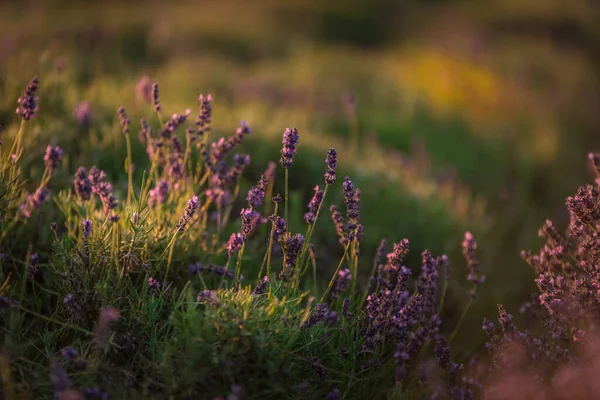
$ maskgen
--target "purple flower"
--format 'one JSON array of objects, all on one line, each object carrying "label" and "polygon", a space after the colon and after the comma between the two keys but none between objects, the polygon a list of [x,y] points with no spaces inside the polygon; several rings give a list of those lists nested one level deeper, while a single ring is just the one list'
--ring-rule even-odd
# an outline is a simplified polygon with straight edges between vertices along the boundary
[{"label": "purple flower", "polygon": [[63,367],[59,365],[56,361],[52,360],[50,366],[50,375],[53,385],[55,394],[61,394],[66,392],[71,389],[72,384],[68,376]]},{"label": "purple flower", "polygon": [[127,134],[129,133],[129,129],[130,121],[128,116],[124,107],[120,106],[118,109],[118,116],[120,124],[122,128],[122,132],[123,134]]},{"label": "purple flower", "polygon": [[243,243],[243,235],[240,233],[232,233],[228,241],[227,248],[228,253],[229,257],[231,257],[239,251]]},{"label": "purple flower", "polygon": [[268,284],[269,280],[268,276],[264,276],[262,280],[258,283],[256,287],[253,291],[252,294],[255,295],[259,295],[264,294],[266,289],[266,285]]},{"label": "purple flower", "polygon": [[107,214],[118,206],[118,202],[113,194],[113,185],[103,180],[106,178],[106,173],[94,166],[90,170],[89,175],[89,179],[91,183],[92,188],[92,192],[97,194],[100,198],[103,204],[105,213]]},{"label": "purple flower", "polygon": [[304,237],[302,234],[291,235],[288,231],[283,237],[282,246],[284,253],[284,267],[279,276],[284,281],[290,281],[295,274],[295,272],[298,256],[303,247]]},{"label": "purple flower", "polygon": [[320,206],[323,199],[324,193],[317,184],[314,189],[315,192],[311,200],[308,205],[309,210],[304,216],[305,221],[309,224],[313,224],[315,222],[318,210]]},{"label": "purple flower", "polygon": [[92,229],[92,221],[87,219],[82,222],[82,227],[83,235],[86,240],[88,239],[91,233]]},{"label": "purple flower", "polygon": [[86,399],[87,400],[107,400],[110,398],[109,397],[108,393],[104,392],[99,388],[95,387],[89,387],[83,389],[83,393]]},{"label": "purple flower", "polygon": [[342,316],[343,314],[344,318],[349,319],[353,317],[355,315],[349,311],[350,304],[350,300],[349,298],[345,298],[342,305]]},{"label": "purple flower", "polygon": [[267,178],[263,175],[262,175],[257,185],[253,186],[249,191],[246,199],[251,207],[255,208],[261,205],[263,201],[265,193],[266,188],[268,183]]},{"label": "purple flower", "polygon": [[341,396],[339,390],[336,388],[334,388],[331,392],[327,393],[325,400],[340,400],[341,398]]},{"label": "purple flower", "polygon": [[52,231],[56,231],[57,230],[57,226],[56,222],[51,222],[50,224],[50,228]]},{"label": "purple flower", "polygon": [[299,136],[297,128],[295,127],[291,129],[287,127],[283,135],[281,155],[280,164],[285,168],[289,168],[293,162],[293,158],[296,153],[299,140]]},{"label": "purple flower", "polygon": [[198,100],[200,103],[200,108],[198,116],[196,120],[195,124],[197,128],[197,135],[201,136],[210,132],[210,127],[212,115],[212,103],[213,99],[211,94],[205,96],[202,94],[200,94]]},{"label": "purple flower", "polygon": [[159,291],[161,286],[160,282],[156,280],[152,277],[149,277],[147,282],[149,290],[155,295],[157,295]]},{"label": "purple flower", "polygon": [[359,220],[360,204],[360,192],[354,188],[353,184],[349,177],[345,177],[343,185],[344,196],[345,202],[347,209],[347,224],[348,228],[347,232],[348,240],[352,241],[356,236],[357,224]]},{"label": "purple flower", "polygon": [[28,195],[27,199],[24,203],[20,205],[19,210],[19,216],[24,219],[28,219],[31,215],[35,209],[37,209],[45,202],[49,199],[50,193],[47,188],[43,187],[39,187],[33,195]]},{"label": "purple flower", "polygon": [[75,175],[74,184],[74,188],[77,195],[82,201],[86,201],[90,199],[92,192],[92,183],[88,177],[87,170],[82,166],[78,168],[78,169]]},{"label": "purple flower", "polygon": [[250,237],[257,227],[260,220],[260,215],[257,211],[250,208],[243,208],[240,213],[242,220],[242,226],[241,231],[244,241],[247,241],[249,237]]},{"label": "purple flower", "polygon": [[38,98],[36,94],[39,87],[40,82],[37,76],[34,76],[29,83],[26,88],[22,96],[18,98],[18,102],[19,106],[16,110],[16,114],[24,120],[29,120],[36,114],[39,109],[37,102]]},{"label": "purple flower", "polygon": [[88,101],[84,101],[77,104],[74,108],[72,114],[73,119],[79,124],[83,126],[87,126],[91,125],[93,118],[93,113],[91,103]]},{"label": "purple flower", "polygon": [[152,103],[152,82],[149,76],[142,76],[135,86],[135,90],[137,98],[148,103]]},{"label": "purple flower", "polygon": [[332,219],[336,228],[337,233],[339,237],[339,242],[345,247],[348,242],[347,231],[343,216],[335,205],[330,205],[330,211],[332,214]]},{"label": "purple flower", "polygon": [[44,160],[45,164],[51,174],[56,169],[62,160],[63,155],[63,151],[60,147],[56,146],[53,148],[52,146],[48,145],[46,149],[46,154],[45,152]]},{"label": "purple flower", "polygon": [[463,253],[464,257],[467,262],[469,271],[467,278],[467,280],[475,284],[479,284],[484,282],[485,276],[479,274],[479,263],[476,255],[477,243],[474,237],[471,232],[466,232],[462,243]]},{"label": "purple flower", "polygon": [[275,204],[277,204],[281,203],[283,199],[280,193],[279,193],[273,197],[272,200]]},{"label": "purple flower", "polygon": [[158,84],[153,82],[152,87],[151,98],[153,106],[153,110],[156,112],[160,112],[161,108],[161,107],[159,99],[159,91]]},{"label": "purple flower", "polygon": [[178,223],[175,227],[181,232],[183,232],[186,226],[192,218],[199,207],[199,202],[197,196],[193,196],[190,200],[188,200],[186,208]]},{"label": "purple flower", "polygon": [[276,166],[277,164],[273,161],[269,161],[268,166],[264,173],[264,175],[269,182],[270,182],[274,181],[276,172]]},{"label": "purple flower", "polygon": [[251,133],[252,131],[251,127],[250,127],[246,121],[241,121],[239,126],[236,130],[236,132],[232,139],[235,144],[239,144],[242,141],[243,137]]},{"label": "purple flower", "polygon": [[336,284],[331,293],[332,299],[335,300],[339,299],[341,293],[343,293],[347,288],[349,284],[352,279],[352,275],[350,269],[338,270],[338,278]]},{"label": "purple flower", "polygon": [[149,191],[148,204],[150,208],[155,208],[159,204],[164,203],[169,192],[169,182],[165,180],[161,180],[157,182],[155,187]]},{"label": "purple flower", "polygon": [[287,230],[287,225],[285,219],[279,216],[270,216],[269,219],[273,224],[273,241],[275,242],[279,242]]},{"label": "purple flower", "polygon": [[327,156],[325,161],[327,165],[327,170],[325,174],[325,181],[326,185],[332,185],[336,178],[337,158],[337,154],[336,149],[332,148],[328,151]]},{"label": "purple flower", "polygon": [[77,358],[78,355],[76,350],[75,349],[71,347],[67,347],[62,350],[61,351],[62,356],[68,361],[72,361]]},{"label": "purple flower", "polygon": [[147,150],[148,154],[153,152],[152,145],[152,129],[144,118],[140,118],[140,124],[141,128],[138,135],[140,142],[147,145]]}]

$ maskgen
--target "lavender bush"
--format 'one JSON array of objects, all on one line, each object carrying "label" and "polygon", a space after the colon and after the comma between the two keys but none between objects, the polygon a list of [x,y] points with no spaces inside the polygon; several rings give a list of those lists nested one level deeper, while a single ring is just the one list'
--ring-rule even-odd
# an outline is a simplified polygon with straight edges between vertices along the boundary
[{"label": "lavender bush", "polygon": [[[279,172],[274,161],[245,194],[245,170],[252,160],[241,152],[240,143],[252,139],[250,125],[243,121],[232,135],[212,138],[212,95],[199,95],[197,117],[192,122],[190,109],[165,119],[157,85],[145,77],[136,88],[138,95],[156,115],[152,120],[140,119],[138,138],[146,159],[135,159],[131,136],[138,127],[122,105],[115,110],[115,127],[127,150],[123,174],[127,176],[126,187],[95,165],[63,166],[64,151],[52,143],[37,162],[45,169],[39,180],[31,183],[22,169],[23,137],[39,112],[37,92],[43,96],[43,82],[34,77],[19,100],[16,114],[22,121],[8,152],[5,140],[0,149],[0,250],[1,254],[0,307],[2,390],[6,397],[90,399],[123,398],[430,398],[498,398],[502,382],[512,380],[514,363],[541,382],[557,373],[564,363],[576,363],[593,342],[599,302],[597,230],[600,225],[600,188],[588,185],[567,201],[572,220],[565,237],[548,221],[539,233],[548,241],[539,254],[523,253],[526,260],[536,269],[541,294],[523,307],[548,333],[518,331],[511,315],[500,306],[499,331],[491,321],[482,322],[493,364],[454,360],[451,346],[485,278],[479,268],[476,238],[468,231],[462,243],[465,265],[462,275],[474,287],[457,323],[442,321],[450,268],[449,256],[424,250],[418,266],[404,265],[411,245],[406,238],[390,246],[382,239],[373,266],[363,267],[360,256],[363,236],[369,234],[368,221],[361,220],[361,192],[349,175],[337,181],[339,155],[333,147],[322,157],[323,181],[316,183],[311,201],[300,210],[289,210],[289,172],[303,143],[297,128],[284,129]],[[340,249],[328,249],[316,239],[324,211],[334,222]],[[318,282],[319,252],[340,253],[328,282]],[[51,228],[47,240],[22,236],[41,221]],[[273,195],[273,184],[281,175],[284,195]],[[330,197],[337,190],[345,204],[331,204]],[[83,105],[72,115],[92,126],[95,119],[79,117]],[[302,225],[290,218],[291,211],[303,216]],[[600,154],[589,157],[600,171]],[[358,282],[371,271],[367,286]],[[519,360],[506,356],[519,349]],[[68,175],[67,185],[56,176]]]}]

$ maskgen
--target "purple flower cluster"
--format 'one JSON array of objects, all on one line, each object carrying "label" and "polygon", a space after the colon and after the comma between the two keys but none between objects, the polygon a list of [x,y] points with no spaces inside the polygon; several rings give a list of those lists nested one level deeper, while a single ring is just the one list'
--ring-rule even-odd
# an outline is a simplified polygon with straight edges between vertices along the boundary
[{"label": "purple flower cluster", "polygon": [[335,285],[331,293],[332,300],[338,300],[340,296],[348,287],[352,279],[352,275],[350,269],[345,269],[338,271],[338,277]]},{"label": "purple flower cluster", "polygon": [[53,148],[52,146],[48,145],[46,149],[46,152],[44,156],[44,160],[45,164],[51,174],[56,169],[62,160],[63,156],[63,151],[60,147],[56,146]]},{"label": "purple flower cluster", "polygon": [[324,194],[323,190],[320,189],[318,185],[314,189],[315,192],[311,200],[308,205],[309,210],[304,216],[305,221],[309,224],[313,224],[315,222],[318,210],[320,208],[323,198]]},{"label": "purple flower cluster", "polygon": [[124,107],[120,106],[118,109],[118,116],[120,125],[122,129],[122,133],[124,134],[128,134],[130,130],[129,131],[130,120],[128,116]]},{"label": "purple flower cluster", "polygon": [[28,195],[26,201],[20,205],[19,210],[19,217],[23,219],[27,219],[30,217],[34,210],[38,209],[45,202],[50,198],[50,194],[49,190],[45,187],[39,187],[33,195]]},{"label": "purple flower cluster", "polygon": [[260,213],[255,210],[251,208],[243,208],[240,213],[242,221],[241,233],[243,237],[244,242],[248,240],[248,239],[256,230],[260,222],[261,216],[260,218]]},{"label": "purple flower cluster", "polygon": [[213,274],[233,280],[235,276],[234,271],[226,268],[227,267],[216,266],[212,264],[204,265],[198,262],[189,265],[188,270],[190,275],[194,275],[198,273],[202,273],[207,272]]},{"label": "purple flower cluster", "polygon": [[279,276],[283,281],[288,282],[294,277],[299,254],[301,252],[304,242],[304,236],[301,234],[297,234],[293,235],[288,232],[283,237],[282,242],[282,246],[284,253],[284,267],[280,273]]},{"label": "purple flower cluster", "polygon": [[210,94],[206,96],[200,93],[198,100],[200,103],[200,109],[195,124],[197,128],[196,134],[199,138],[206,134],[210,134],[210,127],[212,115],[212,104],[213,98]]},{"label": "purple flower cluster", "polygon": [[89,170],[89,180],[91,184],[92,190],[93,193],[97,194],[103,204],[105,213],[107,214],[118,206],[118,202],[113,194],[113,188],[112,184],[104,181],[106,178],[106,173],[94,166]]},{"label": "purple flower cluster", "polygon": [[90,220],[87,219],[82,222],[82,232],[85,240],[86,240],[90,237],[92,230],[93,222]]},{"label": "purple flower cluster", "polygon": [[470,232],[466,232],[462,243],[463,253],[466,261],[467,261],[469,273],[468,272],[467,280],[475,284],[482,284],[485,280],[485,276],[479,274],[479,263],[476,255],[477,243],[472,233]]},{"label": "purple flower cluster", "polygon": [[347,227],[345,223],[343,215],[341,213],[335,205],[330,205],[330,211],[332,214],[332,219],[334,223],[339,239],[340,245],[345,246],[349,242],[347,234]]},{"label": "purple flower cluster", "polygon": [[297,151],[297,147],[299,142],[299,136],[298,131],[296,127],[291,129],[287,127],[283,135],[280,164],[285,168],[290,168],[293,162],[293,159]]},{"label": "purple flower cluster", "polygon": [[72,114],[73,119],[80,125],[85,126],[90,126],[93,120],[93,111],[91,103],[88,101],[84,101],[77,104],[74,108]]},{"label": "purple flower cluster", "polygon": [[140,100],[150,104],[152,103],[152,82],[149,76],[142,76],[136,84],[135,87],[136,97]]},{"label": "purple flower cluster", "polygon": [[264,276],[262,280],[260,281],[252,292],[253,295],[260,295],[265,293],[267,284],[269,283],[269,279],[268,276]]},{"label": "purple flower cluster", "polygon": [[75,191],[77,195],[82,201],[86,201],[90,199],[92,194],[92,184],[88,176],[87,169],[81,165],[78,169],[75,175],[75,178],[73,182]]},{"label": "purple flower cluster", "polygon": [[263,201],[266,189],[268,182],[267,178],[263,175],[262,175],[257,185],[254,186],[250,189],[246,198],[250,207],[255,208],[261,205]]},{"label": "purple flower cluster", "polygon": [[157,83],[153,83],[151,89],[151,101],[153,105],[153,109],[156,113],[161,111],[161,107],[159,97],[159,90],[158,85]]},{"label": "purple flower cluster", "polygon": [[196,210],[200,207],[199,205],[199,201],[197,196],[193,196],[192,198],[188,200],[186,208],[184,211],[177,224],[176,227],[180,232],[184,231],[186,226],[191,220],[195,214]]},{"label": "purple flower cluster", "polygon": [[315,326],[318,322],[323,322],[334,325],[339,322],[339,317],[336,311],[330,310],[326,303],[318,303],[315,308],[311,312],[308,318],[303,326],[308,327]]},{"label": "purple flower cluster", "polygon": [[332,148],[328,151],[327,156],[325,161],[327,165],[327,170],[324,176],[326,185],[332,185],[336,178],[337,160],[337,154],[336,149]]},{"label": "purple flower cluster", "polygon": [[362,232],[362,226],[359,230],[358,226],[360,219],[360,191],[354,188],[353,184],[349,177],[346,176],[344,180],[343,186],[344,198],[347,209],[347,229],[346,234],[349,241],[351,241],[358,236],[359,231]]},{"label": "purple flower cluster", "polygon": [[269,219],[273,224],[273,242],[277,242],[281,241],[282,237],[286,233],[287,229],[287,225],[285,219],[279,216],[270,216]]},{"label": "purple flower cluster", "polygon": [[28,84],[22,96],[18,98],[18,103],[19,105],[16,110],[17,115],[24,120],[29,120],[38,112],[39,108],[37,103],[38,99],[37,94],[40,82],[38,77],[34,76]]},{"label": "purple flower cluster", "polygon": [[228,256],[231,257],[237,253],[240,249],[244,241],[243,235],[240,233],[232,233],[228,241],[227,246]]},{"label": "purple flower cluster", "polygon": [[161,180],[157,182],[155,187],[149,191],[148,206],[153,209],[159,205],[164,203],[168,195],[169,191],[169,182],[165,180]]}]

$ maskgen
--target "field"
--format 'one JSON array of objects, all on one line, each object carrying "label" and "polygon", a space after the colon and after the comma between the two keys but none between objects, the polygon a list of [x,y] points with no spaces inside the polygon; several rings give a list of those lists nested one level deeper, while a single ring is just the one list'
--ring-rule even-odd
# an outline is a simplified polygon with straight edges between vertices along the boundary
[{"label": "field", "polygon": [[353,399],[376,398],[593,398],[598,306],[597,246],[599,157],[587,154],[600,149],[599,120],[599,10],[590,2],[493,0],[481,6],[462,1],[397,2],[237,1],[188,1],[162,2],[7,2],[0,5],[0,390],[6,399],[154,398],[235,399],[302,398]]}]

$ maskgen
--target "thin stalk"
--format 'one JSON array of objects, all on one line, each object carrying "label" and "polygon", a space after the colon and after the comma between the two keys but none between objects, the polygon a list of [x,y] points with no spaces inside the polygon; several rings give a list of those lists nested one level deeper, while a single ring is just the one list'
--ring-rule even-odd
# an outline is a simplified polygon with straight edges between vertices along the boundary
[{"label": "thin stalk", "polygon": [[[267,260],[267,276],[270,276],[271,270],[270,266],[271,262],[271,258],[273,242],[273,230],[271,233],[269,244]],[[278,212],[278,204],[275,204],[274,211],[274,215],[276,216]],[[274,225],[273,223],[273,227],[274,229]]]},{"label": "thin stalk", "polygon": [[245,248],[245,241],[244,241],[240,250],[238,253],[237,261],[236,264],[235,277],[235,281],[238,281],[241,270],[241,262]]},{"label": "thin stalk", "polygon": [[354,255],[352,272],[353,276],[351,288],[351,293],[355,293],[357,283],[358,279],[358,259],[359,243],[357,239],[355,237],[354,241],[353,250]]},{"label": "thin stalk", "polygon": [[21,147],[22,138],[24,131],[25,124],[25,120],[21,119],[20,127],[14,142],[9,153],[8,152],[8,157],[10,158],[12,154],[17,154],[17,156],[21,156],[17,153],[20,153]]},{"label": "thin stalk", "polygon": [[125,133],[125,137],[127,150],[127,155],[126,166],[128,177],[127,203],[127,207],[129,207],[133,188],[133,182],[132,159],[132,154],[130,137],[129,133]]},{"label": "thin stalk", "polygon": [[460,328],[473,302],[475,295],[477,287],[477,285],[474,285],[474,288],[466,307],[465,308],[456,326],[449,339],[448,344],[449,345],[452,343]]},{"label": "thin stalk", "polygon": [[328,293],[333,285],[333,284],[342,265],[346,257],[348,250],[350,246],[350,242],[345,246],[345,250],[343,255],[335,271],[331,280],[330,281],[326,290],[321,298],[320,302],[323,302]]}]

